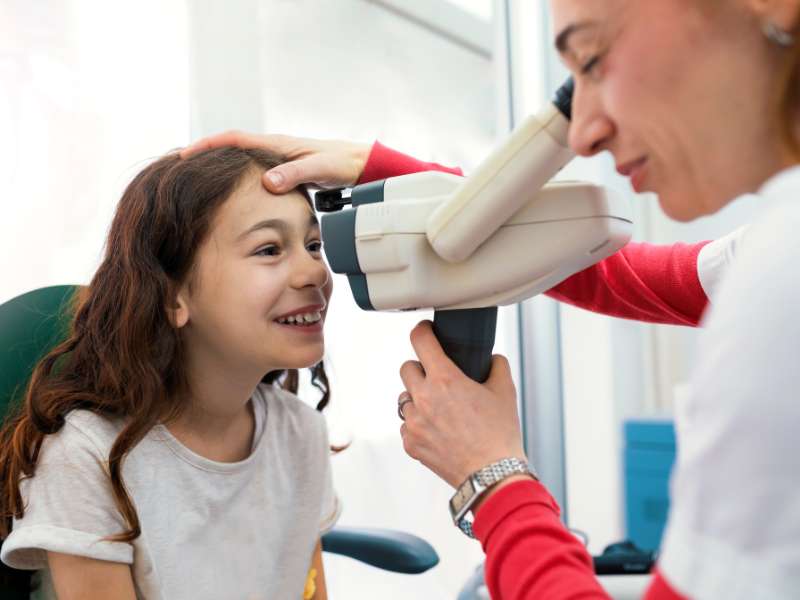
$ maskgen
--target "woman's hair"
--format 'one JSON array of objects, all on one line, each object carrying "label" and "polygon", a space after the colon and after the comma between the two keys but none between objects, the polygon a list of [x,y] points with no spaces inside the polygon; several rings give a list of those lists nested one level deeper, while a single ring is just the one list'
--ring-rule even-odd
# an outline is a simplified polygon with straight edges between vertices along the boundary
[{"label": "woman's hair", "polygon": [[[175,152],[160,158],[141,171],[127,187],[119,203],[108,236],[104,258],[89,286],[75,295],[73,319],[67,339],[46,355],[34,370],[22,403],[0,429],[0,539],[9,536],[12,517],[21,518],[25,509],[20,491],[21,479],[33,477],[44,437],[60,431],[70,410],[85,409],[109,418],[124,418],[123,426],[109,452],[108,471],[116,504],[129,529],[107,539],[130,542],[141,534],[139,519],[122,479],[123,459],[156,423],[178,416],[188,387],[183,367],[185,351],[179,330],[172,326],[167,310],[173,304],[179,286],[190,277],[196,252],[209,233],[213,217],[247,174],[256,174],[284,162],[283,158],[263,151],[226,148],[207,151],[183,160]],[[311,381],[323,395],[316,408],[321,411],[329,401],[328,381],[321,362],[311,369]],[[264,383],[276,382],[293,392],[297,391],[298,371],[267,373]]]},{"label": "woman's hair", "polygon": [[798,139],[798,117],[800,113],[800,40],[788,50],[786,59],[783,66],[783,71],[777,96],[779,100],[778,111],[779,125],[786,144],[796,158],[800,160],[800,139]]}]

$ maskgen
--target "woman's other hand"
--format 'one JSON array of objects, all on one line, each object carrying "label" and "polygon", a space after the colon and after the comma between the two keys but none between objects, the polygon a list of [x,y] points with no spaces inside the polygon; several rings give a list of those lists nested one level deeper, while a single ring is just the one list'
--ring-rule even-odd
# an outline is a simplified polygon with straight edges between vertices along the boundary
[{"label": "woman's other hand", "polygon": [[401,378],[412,401],[403,406],[405,422],[400,428],[405,451],[454,487],[459,486],[469,475],[490,463],[508,457],[525,459],[517,407],[516,392],[507,359],[494,355],[490,376],[484,384],[480,384],[467,377],[444,353],[434,334],[429,321],[423,321],[411,331],[411,341],[419,360],[405,362],[400,370]]},{"label": "woman's other hand", "polygon": [[311,183],[324,188],[348,186],[353,185],[361,176],[371,149],[369,144],[335,140],[321,140],[274,134],[266,135],[249,134],[241,131],[230,131],[200,139],[179,152],[182,158],[186,158],[198,152],[218,147],[231,146],[262,149],[286,157],[290,161],[264,173],[262,180],[267,190],[275,194],[285,193],[304,183]]}]

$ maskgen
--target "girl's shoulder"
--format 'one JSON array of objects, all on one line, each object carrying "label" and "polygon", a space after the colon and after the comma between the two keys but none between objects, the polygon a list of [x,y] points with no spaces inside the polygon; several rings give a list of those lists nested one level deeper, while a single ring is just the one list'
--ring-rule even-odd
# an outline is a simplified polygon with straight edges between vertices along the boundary
[{"label": "girl's shoulder", "polygon": [[64,443],[75,446],[84,446],[88,448],[94,448],[107,458],[110,449],[122,428],[122,419],[113,418],[83,409],[76,409],[67,414],[64,425],[54,436],[60,439]]},{"label": "girl's shoulder", "polygon": [[105,464],[107,463],[110,450],[121,428],[121,423],[90,411],[81,409],[71,411],[65,418],[63,426],[56,432],[44,436],[37,464],[37,474],[51,469],[77,468],[81,471],[93,471],[102,472]]}]

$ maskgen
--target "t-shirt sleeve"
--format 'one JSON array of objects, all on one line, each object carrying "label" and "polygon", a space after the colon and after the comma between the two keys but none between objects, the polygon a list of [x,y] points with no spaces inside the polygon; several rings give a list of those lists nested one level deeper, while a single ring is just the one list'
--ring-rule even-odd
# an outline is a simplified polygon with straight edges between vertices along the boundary
[{"label": "t-shirt sleeve", "polygon": [[342,506],[334,487],[333,482],[331,459],[331,454],[328,434],[324,419],[321,419],[323,432],[322,437],[324,441],[322,458],[323,462],[323,472],[322,476],[323,480],[321,512],[320,519],[320,535],[326,533],[332,529],[338,520],[341,514]]},{"label": "t-shirt sleeve", "polygon": [[13,568],[24,569],[40,569],[46,567],[48,551],[129,564],[133,563],[133,547],[130,543],[106,541],[102,538],[120,533],[127,529],[124,519],[116,507],[110,480],[106,470],[107,458],[87,435],[68,420],[59,432],[45,437],[34,476],[21,482],[21,493],[26,507],[22,519],[14,519],[11,532],[2,545],[2,561]]}]

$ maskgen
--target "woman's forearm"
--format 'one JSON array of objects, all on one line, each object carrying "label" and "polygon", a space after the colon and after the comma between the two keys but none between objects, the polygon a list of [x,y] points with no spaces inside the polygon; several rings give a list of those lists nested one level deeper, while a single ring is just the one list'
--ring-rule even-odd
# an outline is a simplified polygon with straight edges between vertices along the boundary
[{"label": "woman's forearm", "polygon": [[[522,480],[504,487],[488,498],[477,512],[474,530],[486,553],[485,579],[492,598],[496,600],[530,600],[544,598],[551,600],[608,600],[609,597],[595,576],[591,557],[579,541],[566,528],[560,520],[558,506],[543,486],[538,482]],[[686,600],[670,587],[657,571],[643,600]]]},{"label": "woman's forearm", "polygon": [[669,245],[657,245],[645,243],[630,243],[614,255],[568,278],[547,292],[548,296],[560,301],[601,314],[646,322],[691,326],[697,326],[708,304],[708,299],[698,277],[697,263],[698,255],[707,242],[691,244],[678,243]]}]

